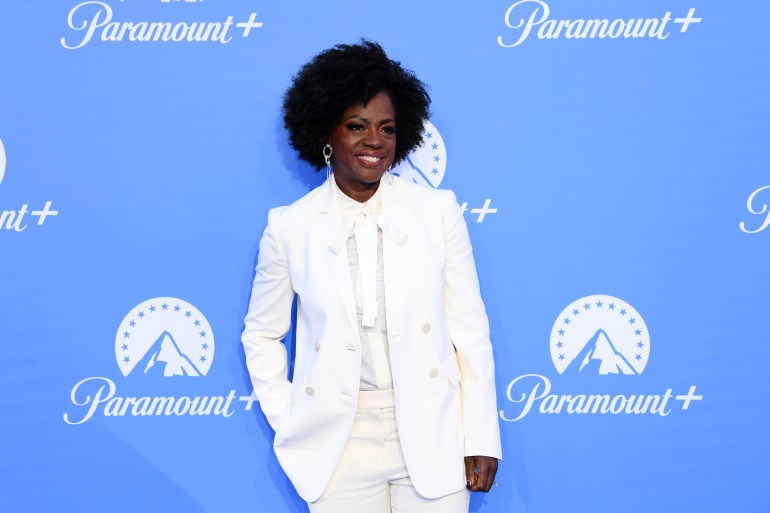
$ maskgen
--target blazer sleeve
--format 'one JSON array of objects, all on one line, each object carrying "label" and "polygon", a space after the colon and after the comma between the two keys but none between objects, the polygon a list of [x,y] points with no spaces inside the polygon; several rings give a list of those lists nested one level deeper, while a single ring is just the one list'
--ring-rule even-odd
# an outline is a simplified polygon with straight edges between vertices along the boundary
[{"label": "blazer sleeve", "polygon": [[450,338],[455,348],[461,376],[460,380],[463,410],[463,424],[466,456],[489,456],[502,459],[502,455],[496,398],[493,352],[489,334],[489,324],[481,294],[469,236],[462,210],[456,201],[455,194],[448,190],[448,195],[444,219],[444,231],[446,250],[445,310],[447,317]]},{"label": "blazer sleeve", "polygon": [[286,347],[282,342],[290,327],[291,321],[291,307],[294,296],[294,292],[289,275],[287,262],[284,256],[278,236],[279,231],[277,219],[281,209],[272,209],[268,216],[268,223],[260,242],[258,258],[248,311],[244,322],[245,326],[241,339],[246,357],[246,362],[254,392],[269,423],[273,429],[277,429],[290,401],[291,384],[288,380],[288,361]]}]

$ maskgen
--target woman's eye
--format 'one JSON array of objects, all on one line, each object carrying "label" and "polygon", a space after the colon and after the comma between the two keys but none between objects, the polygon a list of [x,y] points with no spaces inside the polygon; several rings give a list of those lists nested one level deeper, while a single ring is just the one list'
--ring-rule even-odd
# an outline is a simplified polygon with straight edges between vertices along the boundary
[{"label": "woman's eye", "polygon": [[348,125],[347,128],[352,131],[357,132],[364,130],[364,129],[363,125],[354,123],[352,123]]},{"label": "woman's eye", "polygon": [[387,134],[392,135],[396,133],[396,130],[394,126],[386,126],[382,128],[382,131]]}]

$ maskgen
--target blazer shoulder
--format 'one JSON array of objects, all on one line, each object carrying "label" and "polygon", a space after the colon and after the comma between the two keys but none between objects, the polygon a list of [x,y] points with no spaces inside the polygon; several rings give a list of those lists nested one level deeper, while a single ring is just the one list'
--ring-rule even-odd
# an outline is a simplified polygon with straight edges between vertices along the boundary
[{"label": "blazer shoulder", "polygon": [[444,212],[453,210],[456,206],[459,208],[455,194],[452,190],[446,189],[437,189],[413,183],[403,179],[399,179],[395,182],[402,195],[411,203],[422,205],[431,209]]},{"label": "blazer shoulder", "polygon": [[273,224],[278,223],[284,226],[296,226],[307,216],[308,212],[317,210],[323,186],[323,184],[312,190],[289,205],[275,207],[270,209],[268,215],[268,224]]}]

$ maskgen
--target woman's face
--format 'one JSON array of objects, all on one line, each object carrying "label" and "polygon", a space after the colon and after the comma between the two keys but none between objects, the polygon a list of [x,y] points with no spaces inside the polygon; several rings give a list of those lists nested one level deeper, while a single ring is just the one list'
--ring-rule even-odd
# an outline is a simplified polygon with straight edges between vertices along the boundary
[{"label": "woman's face", "polygon": [[392,165],[396,144],[395,112],[389,95],[383,91],[371,98],[366,107],[362,104],[353,105],[346,110],[339,125],[334,129],[329,138],[329,143],[333,149],[334,177],[341,190],[347,195],[358,201],[366,201],[373,195],[383,174]]}]

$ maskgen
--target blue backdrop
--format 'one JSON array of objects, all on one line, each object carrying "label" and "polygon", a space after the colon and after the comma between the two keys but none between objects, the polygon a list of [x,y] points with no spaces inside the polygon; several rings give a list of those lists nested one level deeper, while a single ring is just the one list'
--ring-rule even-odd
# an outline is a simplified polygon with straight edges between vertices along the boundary
[{"label": "blue backdrop", "polygon": [[[283,130],[279,103],[294,71],[321,49],[365,37],[376,41],[432,87],[433,111],[427,144],[413,154],[401,177],[454,191],[464,205],[492,330],[504,455],[494,491],[472,497],[472,512],[770,512],[770,411],[763,398],[768,389],[770,216],[770,65],[766,29],[770,6],[765,2],[557,0],[357,3],[330,1],[191,0],[1,1],[0,12],[0,334],[3,367],[0,373],[0,511],[197,512],[307,511],[271,453],[272,432],[253,400],[239,342],[258,246],[268,208],[290,203],[320,182],[321,176],[296,159]],[[140,372],[154,359],[186,368],[185,377]]]}]

